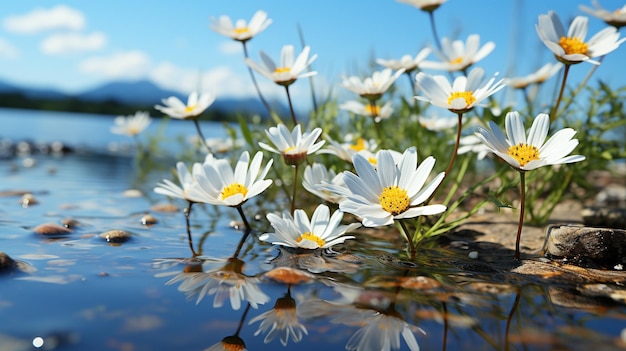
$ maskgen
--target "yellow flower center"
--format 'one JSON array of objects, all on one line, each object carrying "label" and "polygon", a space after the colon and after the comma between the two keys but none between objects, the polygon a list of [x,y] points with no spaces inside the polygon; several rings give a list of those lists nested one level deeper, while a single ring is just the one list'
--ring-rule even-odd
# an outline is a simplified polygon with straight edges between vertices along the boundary
[{"label": "yellow flower center", "polygon": [[378,165],[377,164],[377,159],[374,157],[369,157],[368,159],[369,163],[373,165],[374,166]]},{"label": "yellow flower center", "polygon": [[384,188],[379,198],[380,203],[383,209],[393,215],[397,215],[404,212],[409,208],[410,202],[410,198],[409,198],[406,190],[402,189],[397,186],[390,186],[385,188]]},{"label": "yellow flower center", "polygon": [[361,151],[365,149],[365,141],[363,138],[359,138],[356,143],[357,144],[351,145],[350,144],[349,149],[356,151],[356,152]]},{"label": "yellow flower center", "polygon": [[198,105],[190,105],[185,107],[185,112],[188,113],[192,112],[197,106]]},{"label": "yellow flower center", "polygon": [[225,342],[221,343],[225,350],[230,351],[240,351],[245,350],[245,345],[235,344],[231,344]]},{"label": "yellow flower center", "polygon": [[245,197],[248,191],[248,190],[244,185],[237,183],[233,183],[223,188],[221,195],[222,199],[225,199],[229,197],[237,194],[241,194]]},{"label": "yellow flower center", "polygon": [[374,116],[379,116],[380,112],[380,106],[369,104],[365,106],[365,109],[368,114]]},{"label": "yellow flower center", "polygon": [[325,243],[325,241],[318,236],[313,233],[309,232],[306,232],[296,239],[296,242],[300,243],[303,240],[308,240],[313,241],[319,246],[317,247],[322,247]]},{"label": "yellow flower center", "polygon": [[476,99],[471,91],[465,92],[452,92],[449,97],[447,102],[449,106],[455,99],[463,98],[464,99],[466,104],[465,107],[467,107],[473,104],[476,100]]},{"label": "yellow flower center", "polygon": [[523,167],[531,161],[539,159],[539,150],[534,146],[522,143],[509,147],[508,151],[508,155],[509,155],[519,162],[521,167]]},{"label": "yellow flower center", "polygon": [[224,349],[228,351],[241,351],[246,349],[245,343],[244,343],[242,339],[236,336],[229,336],[224,338],[221,342]]},{"label": "yellow flower center", "polygon": [[463,57],[458,57],[449,61],[450,64],[459,64],[463,61]]},{"label": "yellow flower center", "polygon": [[286,73],[290,72],[290,67],[276,67],[274,71],[274,73]]},{"label": "yellow flower center", "polygon": [[566,54],[580,54],[587,55],[588,49],[588,44],[580,40],[579,38],[561,37],[559,41],[559,45],[563,48]]},{"label": "yellow flower center", "polygon": [[250,32],[248,27],[241,27],[239,28],[235,28],[234,30],[235,34],[245,34]]}]

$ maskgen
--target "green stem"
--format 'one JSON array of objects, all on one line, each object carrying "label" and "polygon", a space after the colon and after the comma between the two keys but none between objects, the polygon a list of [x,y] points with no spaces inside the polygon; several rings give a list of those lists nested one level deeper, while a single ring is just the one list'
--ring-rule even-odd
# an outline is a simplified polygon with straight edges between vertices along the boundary
[{"label": "green stem", "polygon": [[299,166],[297,165],[295,165],[295,172],[293,186],[293,194],[291,204],[291,213],[293,217],[295,210],[295,206],[298,181],[298,172]]},{"label": "green stem", "polygon": [[[568,100],[567,104],[566,104],[564,109],[565,111],[574,100],[573,97],[577,95],[587,84],[588,81],[598,68],[601,65],[593,65],[593,66],[584,78],[580,83],[572,94],[572,98]],[[605,56],[601,56],[598,60],[598,62],[602,62]]]},{"label": "green stem", "polygon": [[567,64],[566,63],[564,70],[562,81],[559,94],[556,102],[550,115],[550,118],[551,122],[555,121],[557,116],[559,106],[564,92],[569,71],[571,65]]},{"label": "green stem", "polygon": [[242,204],[241,204],[237,206],[236,207],[244,224],[245,229],[246,231],[250,230],[250,226],[248,221],[242,209]]},{"label": "green stem", "polygon": [[[253,72],[251,68],[250,67],[246,65],[247,67],[255,88],[260,99],[267,110],[270,116],[272,115],[272,111],[269,104],[268,103],[263,96],[261,92]],[[243,44],[244,55],[246,59],[249,58],[249,57],[245,40],[241,43]]]},{"label": "green stem", "polygon": [[505,331],[505,350],[510,350],[509,335],[511,322],[514,315],[521,299],[521,288],[518,288],[516,292],[516,296],[514,302],[507,318],[507,321]]},{"label": "green stem", "polygon": [[194,123],[198,134],[202,142],[202,143],[205,147],[207,149],[208,153],[212,154],[213,153],[212,150],[207,143],[205,138],[202,132],[199,124],[198,117],[197,117],[193,119],[193,121]]},{"label": "green stem", "polygon": [[521,236],[524,218],[525,208],[526,187],[525,180],[525,175],[524,171],[520,171],[520,213],[518,226],[516,239],[515,254],[515,259],[518,260],[520,259],[520,246]]},{"label": "green stem", "polygon": [[293,123],[294,123],[294,126],[298,125],[298,123],[295,114],[291,98],[290,96],[289,87],[288,85],[285,85],[286,92],[288,100],[290,111]]},{"label": "green stem", "polygon": [[188,201],[188,207],[184,209],[184,213],[186,222],[186,227],[188,239],[188,243],[193,256],[197,256],[197,254],[194,249],[192,239],[190,225],[190,213],[191,213],[194,202],[190,201]]},{"label": "green stem", "polygon": [[249,235],[250,235],[251,231],[250,229],[246,229],[243,236],[242,237],[239,242],[235,252],[232,257],[236,259],[239,255],[244,243]]},{"label": "green stem", "polygon": [[408,228],[407,228],[405,223],[401,220],[399,220],[400,225],[409,245],[409,251],[411,259],[414,259],[416,256],[416,249],[412,239],[409,235]]},{"label": "green stem", "polygon": [[525,87],[521,89],[527,105],[529,115],[532,116],[533,116],[533,103],[530,98],[530,96],[528,92],[527,87]]},{"label": "green stem", "polygon": [[442,49],[438,34],[437,33],[434,16],[434,11],[428,11],[430,23],[431,25],[431,30],[433,34],[434,40],[438,50],[442,53]]}]

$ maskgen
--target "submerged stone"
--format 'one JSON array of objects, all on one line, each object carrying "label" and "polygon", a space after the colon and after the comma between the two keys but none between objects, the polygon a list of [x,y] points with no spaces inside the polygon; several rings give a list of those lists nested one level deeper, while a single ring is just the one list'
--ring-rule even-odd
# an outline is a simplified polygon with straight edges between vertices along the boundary
[{"label": "submerged stone", "polygon": [[153,216],[149,214],[142,216],[141,221],[142,225],[146,226],[150,226],[154,225],[158,223],[158,219]]},{"label": "submerged stone", "polygon": [[99,235],[100,237],[110,243],[115,244],[119,244],[123,243],[127,241],[131,238],[131,234],[125,231],[121,230],[110,230]]},{"label": "submerged stone", "polygon": [[0,270],[8,269],[13,267],[15,266],[15,262],[13,259],[3,252],[0,252]]},{"label": "submerged stone", "polygon": [[31,193],[27,193],[23,195],[22,196],[20,201],[22,206],[22,207],[26,208],[32,205],[40,204],[39,203],[39,202]]},{"label": "submerged stone", "polygon": [[47,236],[66,235],[72,233],[72,231],[70,228],[53,223],[46,223],[39,225],[33,229],[34,233]]},{"label": "submerged stone", "polygon": [[76,220],[71,218],[66,218],[61,221],[61,222],[63,226],[69,229],[71,229],[76,228],[79,224],[80,223]]},{"label": "submerged stone", "polygon": [[170,213],[177,212],[180,210],[179,209],[176,205],[168,203],[163,203],[165,204],[156,204],[151,207],[151,210],[157,212],[163,212]]},{"label": "submerged stone", "polygon": [[582,266],[598,267],[612,269],[615,267],[626,263],[626,230],[618,229],[587,227],[577,226],[553,226],[548,229],[548,234],[546,249],[546,256],[552,259],[561,259],[574,264]]}]

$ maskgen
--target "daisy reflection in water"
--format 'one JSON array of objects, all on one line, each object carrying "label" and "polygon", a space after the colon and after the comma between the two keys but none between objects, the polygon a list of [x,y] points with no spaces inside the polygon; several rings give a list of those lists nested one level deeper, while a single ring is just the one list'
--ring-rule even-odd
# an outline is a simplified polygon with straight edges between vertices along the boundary
[{"label": "daisy reflection in water", "polygon": [[422,329],[405,321],[402,316],[395,308],[395,295],[366,290],[361,287],[344,284],[334,283],[333,288],[342,296],[336,300],[330,301],[318,299],[313,299],[308,301],[300,307],[300,317],[306,320],[322,317],[329,317],[331,323],[357,327],[359,328],[350,338],[346,344],[345,349],[363,351],[397,350],[401,348],[401,337],[411,351],[421,350],[414,334],[418,333],[426,335]]},{"label": "daisy reflection in water", "polygon": [[291,296],[289,288],[288,291],[283,297],[277,299],[275,305],[271,310],[261,314],[250,320],[249,325],[253,324],[257,322],[261,322],[258,329],[253,335],[257,336],[260,334],[265,334],[264,343],[269,343],[278,336],[283,346],[287,346],[290,338],[295,343],[300,342],[304,335],[309,335],[306,327],[299,321],[296,301]]},{"label": "daisy reflection in water", "polygon": [[[230,258],[224,266],[214,269],[203,271],[201,265],[199,269],[195,269],[191,271],[187,270],[177,274],[165,284],[170,285],[180,283],[178,290],[184,293],[188,299],[195,299],[197,305],[205,298],[203,297],[214,295],[213,307],[217,308],[222,307],[228,299],[233,310],[239,310],[243,303],[247,302],[255,309],[260,305],[267,303],[270,299],[259,287],[260,279],[255,276],[248,276],[243,273],[244,262],[236,258]],[[157,275],[162,276],[171,275],[171,272]]]}]

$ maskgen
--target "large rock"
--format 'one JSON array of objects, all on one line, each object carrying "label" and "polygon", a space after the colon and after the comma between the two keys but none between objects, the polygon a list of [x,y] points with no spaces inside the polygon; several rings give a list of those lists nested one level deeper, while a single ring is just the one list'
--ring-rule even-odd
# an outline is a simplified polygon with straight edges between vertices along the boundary
[{"label": "large rock", "polygon": [[562,225],[564,226],[553,226],[548,229],[548,234],[546,249],[546,255],[552,259],[561,259],[574,264],[585,266],[623,270],[626,263],[626,230],[621,229],[599,228],[594,227],[572,226]]}]

